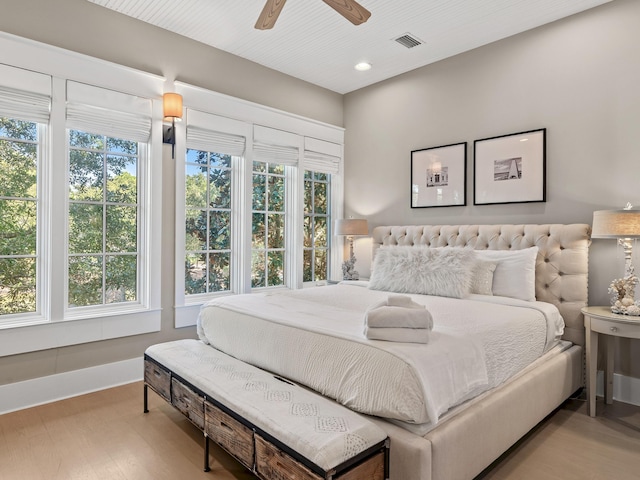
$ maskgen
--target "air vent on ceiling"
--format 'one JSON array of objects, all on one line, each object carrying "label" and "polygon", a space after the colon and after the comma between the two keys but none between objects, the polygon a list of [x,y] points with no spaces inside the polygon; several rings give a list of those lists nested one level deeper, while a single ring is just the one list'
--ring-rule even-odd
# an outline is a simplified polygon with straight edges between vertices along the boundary
[{"label": "air vent on ceiling", "polygon": [[424,43],[416,37],[408,33],[406,33],[394,39],[395,41],[409,49],[415,47]]}]

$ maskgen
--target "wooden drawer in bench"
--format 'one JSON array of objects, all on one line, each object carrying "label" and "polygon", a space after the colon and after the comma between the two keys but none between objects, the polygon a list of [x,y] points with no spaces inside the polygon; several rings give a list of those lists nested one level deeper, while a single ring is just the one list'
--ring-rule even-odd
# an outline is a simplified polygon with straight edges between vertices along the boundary
[{"label": "wooden drawer in bench", "polygon": [[362,479],[373,480],[385,480],[385,452],[379,452],[357,466],[335,477],[336,480],[358,480]]},{"label": "wooden drawer in bench", "polygon": [[[255,471],[262,478],[284,480],[322,480],[329,477],[318,475],[261,436],[256,433],[255,437],[256,461]],[[385,480],[385,458],[383,450],[379,452],[367,458],[356,466],[330,478],[337,480]]]},{"label": "wooden drawer in bench", "polygon": [[145,358],[144,365],[144,382],[168,402],[171,403],[171,372],[162,366]]},{"label": "wooden drawer in bench", "polygon": [[205,422],[204,431],[206,435],[232,455],[238,459],[241,463],[250,469],[253,469],[254,453],[253,430],[244,425],[208,401],[205,401]]},{"label": "wooden drawer in bench", "polygon": [[171,377],[171,384],[172,391],[171,396],[171,404],[175,407],[189,419],[196,426],[201,430],[204,430],[204,397],[191,389],[175,377]]},{"label": "wooden drawer in bench", "polygon": [[325,477],[318,476],[303,465],[257,434],[255,436],[256,460],[256,473],[262,478],[272,478],[280,480],[321,480]]}]

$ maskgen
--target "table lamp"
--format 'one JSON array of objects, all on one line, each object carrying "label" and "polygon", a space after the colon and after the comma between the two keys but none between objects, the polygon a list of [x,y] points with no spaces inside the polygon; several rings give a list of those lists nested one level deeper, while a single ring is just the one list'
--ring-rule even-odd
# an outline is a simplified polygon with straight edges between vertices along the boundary
[{"label": "table lamp", "polygon": [[611,295],[611,311],[615,313],[638,316],[640,312],[640,303],[635,301],[635,287],[638,283],[638,278],[635,274],[632,262],[632,240],[640,238],[640,210],[634,210],[630,203],[623,210],[611,210],[595,211],[593,215],[592,238],[610,238],[617,239],[619,245],[623,247],[625,258],[625,273],[623,278],[614,280],[610,285],[608,291]]},{"label": "table lamp", "polygon": [[368,235],[368,225],[366,219],[356,219],[350,218],[348,219],[335,220],[335,234],[338,235],[346,236],[349,243],[350,252],[349,259],[343,262],[342,268],[343,274],[343,280],[359,280],[359,275],[355,268],[356,259],[354,254],[353,243],[353,236],[363,236]]}]

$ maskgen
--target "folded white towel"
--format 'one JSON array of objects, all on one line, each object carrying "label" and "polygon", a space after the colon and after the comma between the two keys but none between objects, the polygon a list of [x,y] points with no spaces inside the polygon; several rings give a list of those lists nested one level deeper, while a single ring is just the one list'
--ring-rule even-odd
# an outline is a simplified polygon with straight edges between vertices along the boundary
[{"label": "folded white towel", "polygon": [[427,344],[429,339],[430,331],[429,329],[399,328],[378,328],[365,326],[364,334],[366,338],[373,340],[378,340],[398,342],[409,343],[416,343]]},{"label": "folded white towel", "polygon": [[426,307],[413,301],[410,296],[404,295],[389,295],[386,301],[386,306],[391,306],[408,308],[417,309],[425,309]]},{"label": "folded white towel", "polygon": [[420,329],[433,329],[433,320],[430,312],[423,307],[419,308],[409,308],[393,306],[379,306],[368,310],[365,314],[365,325],[369,327],[380,328],[397,328]]}]

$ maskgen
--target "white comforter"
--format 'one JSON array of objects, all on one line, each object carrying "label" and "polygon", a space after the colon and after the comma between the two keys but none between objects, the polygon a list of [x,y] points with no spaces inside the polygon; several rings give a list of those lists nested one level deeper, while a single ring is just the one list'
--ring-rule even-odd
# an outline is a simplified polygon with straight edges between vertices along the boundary
[{"label": "white comforter", "polygon": [[223,297],[213,300],[202,307],[198,323],[200,339],[214,347],[246,362],[296,381],[334,399],[355,411],[415,424],[434,423],[452,407],[490,388],[497,386],[540,356],[553,345],[563,332],[563,322],[555,306],[540,302],[527,302],[499,297],[474,296],[464,300],[420,295],[410,295],[415,302],[425,305],[433,316],[434,326],[428,344],[399,343],[368,340],[363,335],[364,313],[372,305],[387,298],[388,293],[366,289],[359,285],[342,284],[331,286],[265,294],[252,294]]}]

